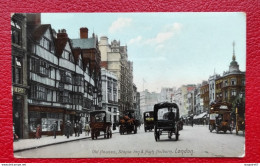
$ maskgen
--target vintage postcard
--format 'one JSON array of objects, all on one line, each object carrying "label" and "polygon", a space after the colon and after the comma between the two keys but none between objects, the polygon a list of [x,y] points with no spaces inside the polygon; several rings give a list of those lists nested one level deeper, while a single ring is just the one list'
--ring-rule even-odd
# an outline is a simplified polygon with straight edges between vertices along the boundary
[{"label": "vintage postcard", "polygon": [[15,158],[107,158],[150,157],[245,157],[245,93],[246,51],[246,17],[244,12],[219,12],[183,13],[178,13],[11,13],[12,63],[13,130],[13,145]]}]

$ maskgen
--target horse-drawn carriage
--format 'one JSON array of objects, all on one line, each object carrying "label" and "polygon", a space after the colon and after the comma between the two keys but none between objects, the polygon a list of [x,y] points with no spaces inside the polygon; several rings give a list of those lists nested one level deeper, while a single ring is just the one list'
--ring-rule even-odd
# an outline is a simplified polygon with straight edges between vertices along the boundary
[{"label": "horse-drawn carriage", "polygon": [[104,138],[111,138],[112,136],[112,132],[111,127],[112,123],[108,120],[106,115],[106,111],[93,111],[91,112],[90,113],[90,119],[91,137],[93,139],[97,139],[98,136],[100,136],[100,132],[104,132]]},{"label": "horse-drawn carriage", "polygon": [[120,118],[119,125],[120,125],[119,127],[119,131],[121,135],[125,133],[126,132],[128,134],[134,132],[135,135],[137,132],[137,128],[140,124],[140,121],[135,118],[135,110],[126,110],[124,113],[123,117]]},{"label": "horse-drawn carriage", "polygon": [[144,129],[146,133],[148,129],[150,132],[153,128],[154,130],[154,115],[153,117],[154,112],[152,111],[147,111],[143,113],[144,123]]},{"label": "horse-drawn carriage", "polygon": [[231,115],[231,104],[224,102],[217,102],[219,103],[215,103],[211,104],[210,112],[210,116],[209,129],[211,133],[214,130],[216,130],[216,133],[220,133],[218,132],[222,131],[225,133],[227,132],[225,131],[230,131],[230,133],[232,133],[233,127],[232,128]]},{"label": "horse-drawn carriage", "polygon": [[177,141],[179,138],[179,122],[180,124],[179,117],[179,109],[176,103],[162,102],[164,103],[159,103],[154,105],[154,136],[156,141],[160,140],[160,136],[164,133],[166,133],[168,134],[168,138],[171,139],[172,135],[175,134],[175,140]]}]

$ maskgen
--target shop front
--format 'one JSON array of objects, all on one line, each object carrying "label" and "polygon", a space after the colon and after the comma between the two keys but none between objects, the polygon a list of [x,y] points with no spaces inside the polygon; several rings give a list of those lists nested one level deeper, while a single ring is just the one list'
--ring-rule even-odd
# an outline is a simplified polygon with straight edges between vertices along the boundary
[{"label": "shop front", "polygon": [[27,119],[27,102],[26,89],[21,87],[17,87],[13,86],[12,88],[13,96],[13,123],[16,135],[20,138],[28,137],[27,136],[27,129],[24,127],[28,125],[27,124],[25,120]]},{"label": "shop front", "polygon": [[29,104],[29,137],[31,138],[35,138],[36,130],[37,126],[40,125],[41,129],[41,135],[53,135],[53,124],[57,122],[58,124],[58,130],[56,134],[59,135],[61,135],[63,130],[62,131],[62,127],[64,120],[64,112],[65,112],[63,108],[59,108],[40,106],[30,106]]}]

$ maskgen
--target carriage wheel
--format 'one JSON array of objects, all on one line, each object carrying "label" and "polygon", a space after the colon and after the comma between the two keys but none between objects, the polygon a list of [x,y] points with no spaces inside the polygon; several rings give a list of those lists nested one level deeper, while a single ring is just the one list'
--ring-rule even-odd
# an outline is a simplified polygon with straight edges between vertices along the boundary
[{"label": "carriage wheel", "polygon": [[179,131],[177,126],[175,129],[175,140],[178,141],[179,137]]},{"label": "carriage wheel", "polygon": [[138,133],[137,132],[137,126],[134,126],[134,134]]},{"label": "carriage wheel", "polygon": [[158,139],[158,135],[157,137],[158,131],[157,133],[157,128],[155,127],[154,131],[154,135],[156,142]]},{"label": "carriage wheel", "polygon": [[123,134],[122,127],[120,124],[119,131],[120,135],[122,135]]},{"label": "carriage wheel", "polygon": [[213,126],[211,125],[209,125],[209,129],[211,133],[213,130]]},{"label": "carriage wheel", "polygon": [[168,137],[170,140],[172,136],[172,132],[170,130],[168,133]]},{"label": "carriage wheel", "polygon": [[112,130],[110,128],[110,138],[112,138]]}]

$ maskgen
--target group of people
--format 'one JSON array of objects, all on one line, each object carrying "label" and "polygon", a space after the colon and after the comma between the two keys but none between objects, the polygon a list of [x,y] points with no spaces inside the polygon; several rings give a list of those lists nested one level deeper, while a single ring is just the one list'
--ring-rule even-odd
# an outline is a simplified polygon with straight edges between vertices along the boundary
[{"label": "group of people", "polygon": [[[75,136],[75,137],[79,137],[83,132],[83,126],[81,122],[81,121],[75,123],[71,123],[69,120],[64,123],[60,122],[60,128],[61,134],[66,136],[68,138],[73,135],[74,132]],[[51,131],[53,134],[54,139],[56,139],[58,128],[58,121],[55,121],[50,127]],[[41,127],[39,123],[36,128],[35,137],[36,139],[40,139],[41,137]],[[85,132],[85,136],[90,134],[90,126],[87,122],[84,128]],[[14,139],[14,141],[16,137],[14,132]]]}]

